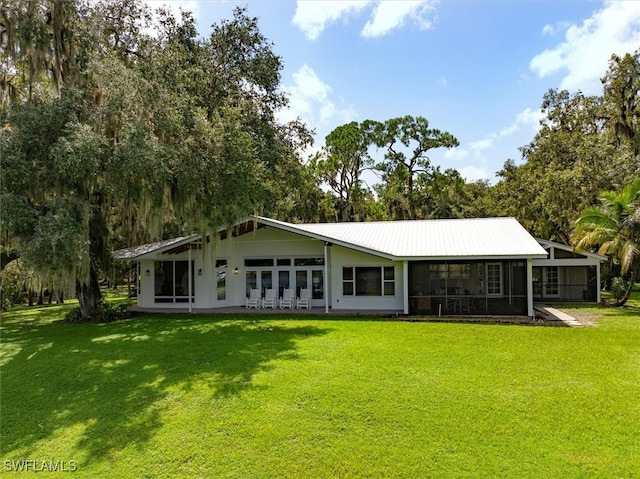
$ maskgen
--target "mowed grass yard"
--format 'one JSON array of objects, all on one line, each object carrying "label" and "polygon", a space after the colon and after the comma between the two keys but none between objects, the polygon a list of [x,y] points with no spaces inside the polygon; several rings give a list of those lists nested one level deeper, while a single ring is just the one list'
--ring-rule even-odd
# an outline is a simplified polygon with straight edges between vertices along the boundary
[{"label": "mowed grass yard", "polygon": [[589,315],[596,326],[580,328],[392,321],[379,319],[300,316],[225,316],[155,315],[107,324],[67,324],[60,321],[69,305],[18,309],[2,315],[1,346],[1,465],[3,477],[50,476],[45,472],[14,472],[19,461],[59,461],[76,469],[72,477],[111,478],[174,477],[197,478],[396,477],[419,478],[503,477],[516,478],[640,477],[640,304],[638,292],[627,309],[573,306],[566,311]]}]

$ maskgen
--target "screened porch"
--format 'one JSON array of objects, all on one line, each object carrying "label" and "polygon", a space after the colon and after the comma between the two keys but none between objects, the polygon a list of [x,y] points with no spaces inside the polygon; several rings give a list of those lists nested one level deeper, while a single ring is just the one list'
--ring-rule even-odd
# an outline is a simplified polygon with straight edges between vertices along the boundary
[{"label": "screened porch", "polygon": [[525,260],[511,260],[509,261],[418,261],[409,263],[409,314],[445,315],[527,315],[527,265]]}]

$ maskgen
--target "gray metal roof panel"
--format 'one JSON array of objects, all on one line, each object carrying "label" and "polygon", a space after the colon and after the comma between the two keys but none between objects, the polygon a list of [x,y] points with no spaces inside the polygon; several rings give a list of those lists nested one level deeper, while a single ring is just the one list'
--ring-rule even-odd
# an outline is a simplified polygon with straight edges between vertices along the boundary
[{"label": "gray metal roof panel", "polygon": [[178,245],[183,242],[192,241],[200,236],[196,235],[192,235],[190,236],[184,236],[133,247],[116,250],[112,252],[112,257],[117,260],[130,260],[135,259],[147,254],[162,250],[168,247]]},{"label": "gray metal roof panel", "polygon": [[492,218],[402,221],[346,223],[293,224],[257,217],[257,219],[273,226],[335,242],[373,253],[396,258],[413,258],[492,257],[546,257],[546,253],[537,241],[513,218]]}]

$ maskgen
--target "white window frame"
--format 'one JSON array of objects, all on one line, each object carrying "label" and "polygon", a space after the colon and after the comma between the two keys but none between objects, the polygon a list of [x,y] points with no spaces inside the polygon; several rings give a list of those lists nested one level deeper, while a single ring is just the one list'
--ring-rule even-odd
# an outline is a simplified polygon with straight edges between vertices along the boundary
[{"label": "white window frame", "polygon": [[[396,296],[396,279],[397,275],[395,266],[385,265],[358,265],[354,266],[343,266],[342,290],[343,296],[364,298],[367,297],[392,297]],[[357,268],[378,268],[380,271],[380,294],[371,295],[365,294],[357,294]],[[385,279],[385,270],[390,267],[393,271],[393,279]],[[352,272],[352,279],[344,279],[344,270],[349,268]],[[352,293],[348,294],[344,293],[344,287],[346,283],[351,284]],[[385,294],[385,287],[390,285],[392,285],[393,289],[393,294]]]}]

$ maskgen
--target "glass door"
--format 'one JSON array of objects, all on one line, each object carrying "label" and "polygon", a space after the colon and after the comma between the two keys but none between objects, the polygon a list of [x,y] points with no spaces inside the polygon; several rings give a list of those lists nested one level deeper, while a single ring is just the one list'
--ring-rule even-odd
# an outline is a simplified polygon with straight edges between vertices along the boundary
[{"label": "glass door", "polygon": [[559,286],[558,267],[554,266],[549,266],[544,268],[544,297],[559,297]]}]

